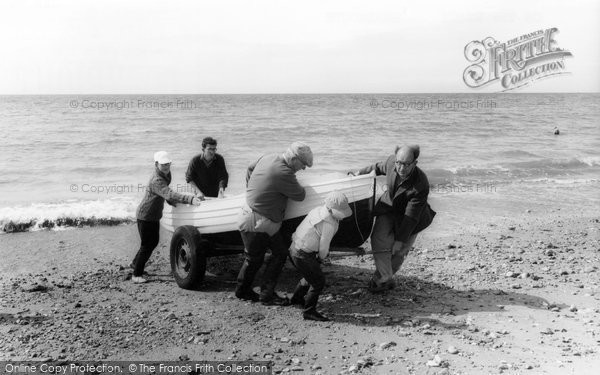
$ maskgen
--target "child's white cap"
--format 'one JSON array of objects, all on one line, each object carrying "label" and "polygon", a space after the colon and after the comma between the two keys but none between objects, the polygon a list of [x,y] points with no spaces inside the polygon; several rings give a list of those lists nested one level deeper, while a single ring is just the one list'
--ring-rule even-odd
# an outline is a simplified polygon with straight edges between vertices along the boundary
[{"label": "child's white cap", "polygon": [[166,151],[159,151],[154,154],[154,161],[159,163],[160,164],[166,164],[171,163],[171,159],[169,155]]},{"label": "child's white cap", "polygon": [[325,199],[325,206],[332,211],[333,215],[340,220],[344,218],[348,217],[352,215],[352,211],[348,203],[348,199],[345,194],[337,191],[332,191],[334,192],[329,193]]}]

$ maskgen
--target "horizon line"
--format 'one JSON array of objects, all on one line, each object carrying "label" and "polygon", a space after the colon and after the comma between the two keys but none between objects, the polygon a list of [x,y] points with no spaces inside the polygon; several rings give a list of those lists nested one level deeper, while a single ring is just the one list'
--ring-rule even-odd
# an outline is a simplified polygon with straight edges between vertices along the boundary
[{"label": "horizon line", "polygon": [[600,91],[551,91],[529,92],[520,92],[516,91],[506,92],[459,92],[441,91],[439,92],[252,92],[230,93],[140,93],[23,93],[19,94],[9,93],[0,93],[0,96],[60,96],[83,95],[97,96],[104,95],[121,95],[125,96],[144,95],[152,96],[157,95],[245,95],[404,95],[409,94],[413,95],[426,94],[464,94],[468,95],[473,94],[500,94],[504,95],[523,94],[600,94]]}]

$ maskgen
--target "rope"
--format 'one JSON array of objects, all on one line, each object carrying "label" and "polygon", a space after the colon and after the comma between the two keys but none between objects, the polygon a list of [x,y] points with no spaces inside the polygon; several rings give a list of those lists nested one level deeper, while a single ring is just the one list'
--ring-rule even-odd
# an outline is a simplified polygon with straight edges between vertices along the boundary
[{"label": "rope", "polygon": [[357,213],[356,200],[354,194],[354,187],[353,182],[354,176],[350,176],[351,180],[350,180],[352,191],[352,196],[353,202],[352,202],[354,209],[354,219],[356,226],[356,228],[358,231],[362,241],[362,242],[361,246],[366,240],[362,234],[359,223],[358,222],[358,217]]}]

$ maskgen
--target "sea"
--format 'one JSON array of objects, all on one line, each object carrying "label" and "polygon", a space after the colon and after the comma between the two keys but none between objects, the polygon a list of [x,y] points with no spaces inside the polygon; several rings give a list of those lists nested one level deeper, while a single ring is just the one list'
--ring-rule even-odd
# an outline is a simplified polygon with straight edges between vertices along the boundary
[{"label": "sea", "polygon": [[113,225],[135,220],[135,211],[154,168],[153,153],[160,150],[168,151],[173,159],[171,188],[186,192],[185,172],[190,159],[201,151],[201,140],[210,135],[218,140],[218,152],[225,158],[230,177],[227,194],[243,193],[246,166],[263,154],[284,151],[291,142],[299,140],[309,143],[314,153],[314,167],[298,173],[311,178],[354,170],[385,159],[399,144],[418,144],[422,150],[417,164],[428,175],[432,197],[457,194],[484,186],[509,186],[513,189],[527,189],[538,184],[560,184],[566,187],[584,184],[600,188],[600,93],[573,94],[475,93],[471,94],[313,94],[215,95],[80,95],[0,96],[0,233],[53,229],[57,230],[85,225]]}]

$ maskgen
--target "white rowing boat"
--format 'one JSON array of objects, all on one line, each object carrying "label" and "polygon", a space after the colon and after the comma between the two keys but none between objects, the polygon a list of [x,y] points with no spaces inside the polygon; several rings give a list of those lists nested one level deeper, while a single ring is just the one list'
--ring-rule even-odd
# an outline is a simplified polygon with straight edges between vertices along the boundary
[{"label": "white rowing boat", "polygon": [[[172,233],[180,226],[192,226],[197,228],[200,233],[205,234],[237,231],[236,224],[239,212],[245,203],[245,193],[237,195],[220,199],[208,199],[199,206],[193,206],[180,204],[175,207],[169,205],[165,205],[161,222],[163,228]],[[372,198],[374,194],[374,174],[358,176],[340,176],[340,174],[318,176],[318,181],[315,177],[304,178],[299,175],[299,183],[306,188],[306,198],[300,202],[289,200],[286,210],[285,220],[306,216],[310,210],[323,204],[326,195],[332,191],[340,191],[348,197],[350,204],[367,199]]]}]

